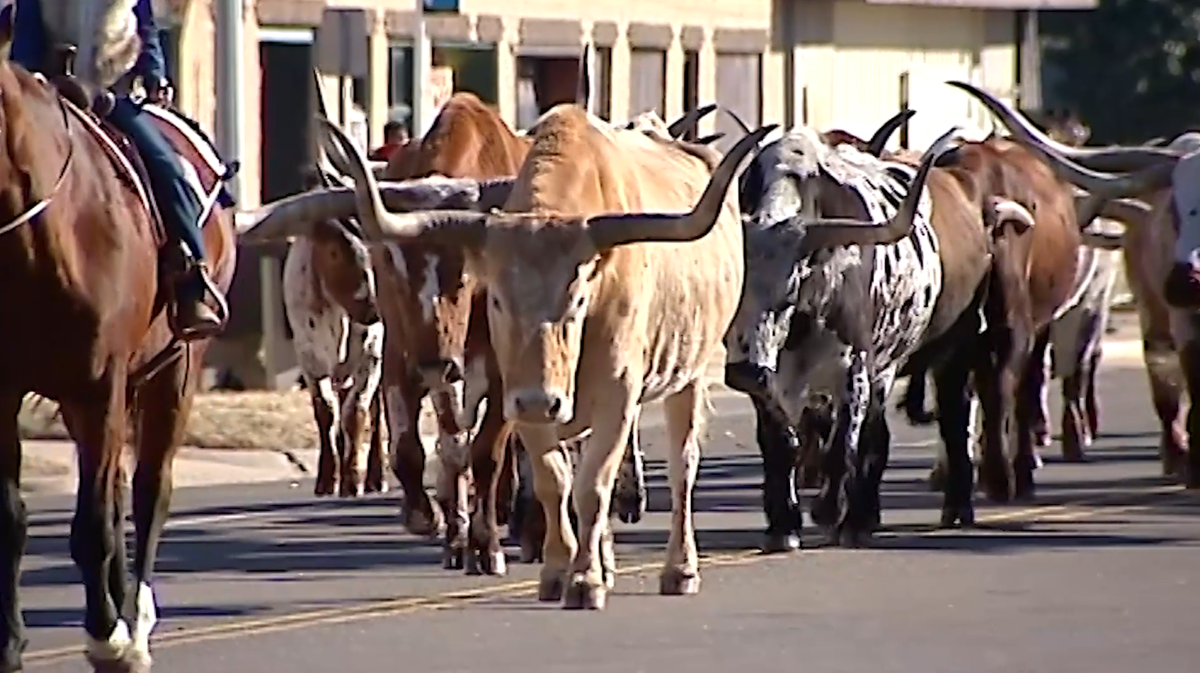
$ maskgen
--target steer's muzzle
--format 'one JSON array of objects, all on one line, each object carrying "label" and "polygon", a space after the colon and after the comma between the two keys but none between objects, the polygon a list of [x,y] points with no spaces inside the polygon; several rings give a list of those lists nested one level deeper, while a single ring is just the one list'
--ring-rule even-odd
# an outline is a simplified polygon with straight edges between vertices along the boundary
[{"label": "steer's muzzle", "polygon": [[766,367],[745,361],[726,364],[725,372],[725,382],[727,386],[734,390],[756,396],[762,396],[768,393],[773,373]]},{"label": "steer's muzzle", "polygon": [[1164,286],[1164,298],[1171,307],[1182,309],[1200,309],[1200,268],[1190,262],[1176,262],[1169,271]]},{"label": "steer's muzzle", "polygon": [[452,358],[421,362],[417,367],[417,372],[423,384],[431,390],[440,390],[463,379],[463,366],[457,358]]},{"label": "steer's muzzle", "polygon": [[566,396],[559,392],[540,389],[525,389],[514,391],[505,397],[505,416],[507,420],[530,424],[565,423],[570,420],[571,411],[568,407]]}]

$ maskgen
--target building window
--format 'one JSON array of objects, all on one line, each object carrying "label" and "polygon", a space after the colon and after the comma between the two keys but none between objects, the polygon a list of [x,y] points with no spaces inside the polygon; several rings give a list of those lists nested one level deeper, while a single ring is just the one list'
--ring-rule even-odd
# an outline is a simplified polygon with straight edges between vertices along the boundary
[{"label": "building window", "polygon": [[411,137],[413,135],[412,122],[413,83],[412,78],[412,60],[413,50],[411,46],[394,44],[389,46],[388,109],[387,121],[397,121],[403,124]]},{"label": "building window", "polygon": [[[683,69],[683,108],[685,114],[697,109],[699,105],[699,53],[694,51],[685,51]],[[683,139],[691,141],[697,138],[697,125],[693,125],[684,131]]]},{"label": "building window", "polygon": [[598,116],[611,122],[612,108],[612,47],[597,47],[595,51],[595,92],[597,99],[595,106],[595,111]]},{"label": "building window", "polygon": [[648,111],[655,111],[660,118],[665,116],[666,98],[665,86],[666,76],[666,52],[659,50],[633,48],[631,52],[630,112],[630,118]]}]

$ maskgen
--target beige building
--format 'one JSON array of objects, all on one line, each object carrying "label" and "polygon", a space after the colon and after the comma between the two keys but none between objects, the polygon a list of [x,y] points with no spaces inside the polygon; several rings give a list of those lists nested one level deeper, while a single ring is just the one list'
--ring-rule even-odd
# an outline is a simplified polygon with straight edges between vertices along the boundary
[{"label": "beige building", "polygon": [[[434,46],[434,64],[452,69],[455,88],[475,91],[515,126],[523,128],[553,103],[572,96],[579,48],[587,41],[595,46],[595,81],[599,114],[618,121],[650,108],[671,119],[699,103],[716,102],[737,112],[747,123],[807,124],[822,130],[839,128],[864,136],[906,104],[919,112],[892,143],[921,148],[952,124],[986,125],[986,116],[961,93],[942,84],[947,79],[969,80],[1013,101],[1022,83],[1036,97],[1037,50],[1020,54],[1021,39],[1037,29],[1025,9],[1090,9],[1094,0],[463,0],[458,15],[427,15],[427,29]],[[411,100],[412,0],[244,0],[245,111],[242,204],[250,206],[297,191],[302,167],[312,159],[311,121],[316,108],[311,69],[322,57],[321,27],[326,8],[364,8],[361,74],[343,87],[343,104],[338,104],[338,79],[325,76],[322,87],[332,116],[344,119],[356,105],[366,114],[369,145],[378,144],[388,118],[406,119]],[[158,0],[181,106],[211,130],[216,118],[214,0]],[[262,324],[257,251],[243,250],[233,296],[234,321],[229,339],[214,354],[214,366],[233,366],[242,382],[256,387],[291,367],[291,348],[277,341],[265,370],[250,355],[260,351]],[[702,124],[700,133],[737,128],[720,113]],[[267,320],[280,330],[282,308],[276,295]]]}]

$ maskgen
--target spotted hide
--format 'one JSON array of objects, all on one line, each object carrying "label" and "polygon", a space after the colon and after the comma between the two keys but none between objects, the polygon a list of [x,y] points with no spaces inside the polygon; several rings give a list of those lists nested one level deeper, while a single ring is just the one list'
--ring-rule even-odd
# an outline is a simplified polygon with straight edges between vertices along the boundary
[{"label": "spotted hide", "polygon": [[[282,285],[286,317],[293,332],[293,346],[305,385],[311,397],[320,450],[314,494],[321,496],[337,492],[344,497],[356,497],[365,492],[387,491],[381,433],[381,408],[379,392],[384,331],[376,305],[375,281],[366,247],[350,223],[327,219],[315,225],[310,235],[295,238],[285,257]],[[362,431],[371,431],[363,477]]]},{"label": "spotted hide", "polygon": [[[919,170],[904,163],[882,160],[846,144],[831,148],[815,132],[801,126],[766,146],[747,169],[742,184],[748,276],[737,317],[726,338],[726,384],[763,401],[790,425],[799,425],[805,410],[829,398],[834,408],[833,438],[823,452],[821,489],[811,515],[838,543],[855,544],[879,521],[878,487],[886,461],[888,440],[883,408],[900,364],[920,345],[942,290],[943,276],[938,239],[931,223],[931,202],[924,185],[933,160],[950,146],[946,135],[924,156]],[[790,511],[773,513],[788,521],[769,521],[768,538],[784,536],[783,545],[798,546],[800,517],[798,498]],[[854,220],[885,224],[848,225]],[[768,482],[773,467],[764,462]]]}]

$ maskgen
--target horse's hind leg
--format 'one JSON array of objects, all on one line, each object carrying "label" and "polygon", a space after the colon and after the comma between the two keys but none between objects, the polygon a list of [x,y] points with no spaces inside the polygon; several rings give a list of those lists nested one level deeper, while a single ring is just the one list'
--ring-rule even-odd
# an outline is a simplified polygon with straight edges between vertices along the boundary
[{"label": "horse's hind leg", "polygon": [[106,375],[92,395],[62,402],[63,418],[77,444],[79,480],[75,515],[71,526],[70,545],[71,555],[82,576],[86,599],[84,626],[88,636],[85,655],[96,671],[139,671],[148,669],[148,660],[143,661],[134,648],[129,626],[120,616],[119,607],[125,598],[124,555],[124,524],[120,510],[121,454],[124,448],[126,429],[126,377],[123,364],[110,362]]},{"label": "horse's hind leg", "polygon": [[18,428],[18,415],[23,395],[5,392],[0,395],[0,539],[4,540],[3,552],[0,556],[0,673],[10,673],[22,669],[21,656],[26,644],[24,624],[18,597],[20,566],[26,543],[28,522],[25,504],[19,489],[22,457]]}]

